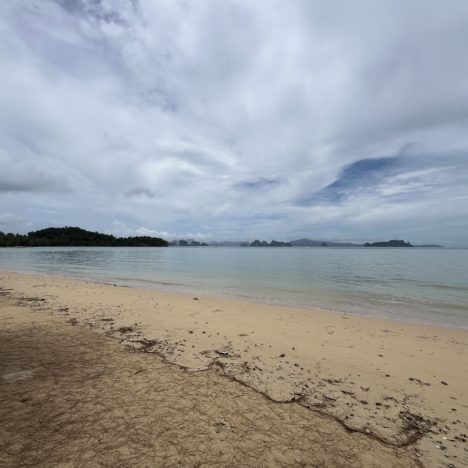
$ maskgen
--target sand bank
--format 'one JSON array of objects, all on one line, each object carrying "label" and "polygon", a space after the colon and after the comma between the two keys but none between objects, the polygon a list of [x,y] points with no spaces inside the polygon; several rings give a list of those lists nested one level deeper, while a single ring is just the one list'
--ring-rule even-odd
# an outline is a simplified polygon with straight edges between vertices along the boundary
[{"label": "sand bank", "polygon": [[[323,421],[342,431],[339,436],[363,437],[378,446],[393,450],[394,462],[356,461],[357,466],[408,466],[407,461],[398,461],[399,456],[411,454],[428,466],[468,465],[468,445],[466,441],[468,414],[468,335],[466,331],[397,323],[304,309],[277,307],[215,297],[198,297],[133,288],[117,287],[70,279],[0,272],[0,285],[9,296],[39,311],[55,313],[47,319],[66,330],[85,330],[81,327],[71,327],[64,324],[82,324],[117,338],[129,348],[146,351],[138,354],[124,353],[130,359],[147,359],[148,353],[156,353],[168,361],[191,371],[202,371],[182,375],[209,375],[211,380],[223,374],[231,378],[223,380],[239,388],[247,389],[234,381],[242,382],[258,392],[256,398],[277,408],[301,408],[301,417],[324,417]],[[276,405],[266,398],[279,402],[294,401],[291,405]],[[319,466],[341,466],[336,460]],[[351,444],[349,449],[354,453],[362,451]],[[196,386],[190,395],[198,399]],[[330,446],[333,451],[338,438]],[[271,460],[260,458],[268,465]]]}]

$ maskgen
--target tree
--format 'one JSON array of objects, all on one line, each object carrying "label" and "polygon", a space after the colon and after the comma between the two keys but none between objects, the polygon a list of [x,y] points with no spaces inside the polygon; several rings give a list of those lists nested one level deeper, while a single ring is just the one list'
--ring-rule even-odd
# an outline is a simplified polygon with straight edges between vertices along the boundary
[{"label": "tree", "polygon": [[122,238],[117,238],[112,235],[89,231],[76,227],[51,228],[53,227],[31,232],[26,235],[14,234],[0,234],[0,246],[6,247],[25,246],[104,246],[108,247],[113,246],[139,246],[164,247],[169,244],[166,240],[156,237],[142,236]]}]

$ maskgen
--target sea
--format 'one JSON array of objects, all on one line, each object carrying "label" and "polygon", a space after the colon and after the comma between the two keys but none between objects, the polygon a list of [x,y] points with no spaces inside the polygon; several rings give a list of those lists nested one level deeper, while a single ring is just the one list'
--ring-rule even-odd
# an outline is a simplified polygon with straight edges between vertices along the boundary
[{"label": "sea", "polygon": [[321,309],[335,312],[409,322],[468,329],[468,249],[434,248],[414,248],[272,247],[173,247],[163,248],[61,247],[42,248],[0,248],[0,270],[64,276],[91,280],[99,282],[200,295],[218,295],[246,299],[253,302]]}]

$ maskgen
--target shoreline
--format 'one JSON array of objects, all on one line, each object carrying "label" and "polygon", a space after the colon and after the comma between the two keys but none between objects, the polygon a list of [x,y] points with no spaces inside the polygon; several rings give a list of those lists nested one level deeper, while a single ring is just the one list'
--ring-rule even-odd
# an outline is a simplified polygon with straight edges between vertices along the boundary
[{"label": "shoreline", "polygon": [[16,298],[36,298],[35,306],[40,310],[46,308],[70,323],[75,322],[118,338],[127,348],[160,354],[168,361],[192,370],[203,370],[215,364],[226,375],[279,402],[295,401],[307,408],[333,417],[347,428],[369,434],[390,445],[405,445],[416,436],[423,460],[445,466],[449,463],[468,463],[468,445],[456,438],[468,432],[468,397],[465,392],[468,387],[468,334],[464,330],[412,324],[318,310],[270,305],[223,297],[196,296],[130,287],[123,287],[68,277],[31,275],[26,273],[0,272],[0,287],[12,290]]},{"label": "shoreline", "polygon": [[[289,301],[281,299],[273,300],[246,295],[236,294],[231,294],[225,291],[202,290],[189,286],[186,288],[178,288],[176,283],[159,282],[138,279],[134,280],[130,278],[101,279],[83,276],[75,276],[71,274],[59,273],[47,273],[22,270],[23,271],[0,268],[0,275],[4,273],[23,274],[33,276],[43,276],[53,278],[65,278],[78,281],[135,289],[141,289],[157,293],[181,295],[198,295],[209,300],[211,298],[215,300],[222,299],[229,301],[243,301],[260,306],[264,305],[273,307],[298,309],[306,311],[328,313],[342,315],[348,315],[354,317],[360,317],[365,319],[386,321],[397,324],[405,324],[418,326],[431,327],[438,329],[457,330],[468,332],[468,325],[456,325],[444,323],[419,321],[413,318],[395,317],[384,315],[374,315],[345,310],[341,310],[326,308],[315,305],[311,305],[300,302]],[[152,286],[144,286],[148,284]],[[175,286],[173,289],[171,285]]]}]

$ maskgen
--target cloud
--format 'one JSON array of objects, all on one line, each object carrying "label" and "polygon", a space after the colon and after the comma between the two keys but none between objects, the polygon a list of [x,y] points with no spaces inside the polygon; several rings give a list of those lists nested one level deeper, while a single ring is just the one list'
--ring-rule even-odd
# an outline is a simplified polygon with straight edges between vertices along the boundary
[{"label": "cloud", "polygon": [[429,192],[434,196],[436,191],[447,189],[452,191],[457,187],[462,189],[468,178],[465,170],[466,154],[451,153],[450,155],[430,154],[404,156],[400,154],[391,157],[371,158],[356,161],[345,167],[335,180],[310,196],[298,200],[298,205],[309,205],[315,203],[338,203],[350,198],[372,195],[381,200],[391,198],[396,202],[405,202],[411,197],[415,198]]},{"label": "cloud", "polygon": [[311,197],[299,199],[298,203],[306,205],[316,202],[326,202],[335,203],[343,200],[350,196],[354,196],[357,192],[379,183],[384,177],[395,173],[400,163],[399,157],[394,157],[374,158],[362,159],[352,163],[345,167],[335,181],[316,192]]},{"label": "cloud", "polygon": [[33,162],[19,154],[15,159],[4,150],[0,150],[0,167],[4,168],[0,174],[0,193],[15,192],[27,192],[31,193],[52,192],[61,192],[69,190],[68,181],[66,175],[62,173],[59,167],[55,167],[50,161]]},{"label": "cloud", "polygon": [[149,189],[144,187],[135,187],[126,192],[125,196],[129,197],[133,197],[144,196],[152,198],[155,196],[155,193]]},{"label": "cloud", "polygon": [[258,178],[241,181],[233,185],[237,188],[243,189],[254,190],[267,189],[275,187],[283,183],[283,179],[280,177],[272,178],[258,177]]},{"label": "cloud", "polygon": [[411,241],[467,243],[463,219],[467,219],[468,124],[468,64],[464,45],[468,39],[468,5],[460,0],[445,5],[417,0],[413,2],[397,1],[376,5],[371,0],[351,5],[328,1],[284,3],[278,0],[240,1],[120,0],[113,2],[94,0],[6,0],[0,4],[0,67],[0,202],[4,212],[19,213],[34,227],[67,223],[111,232],[117,219],[131,230],[143,229],[183,236],[193,233],[218,239],[230,238],[315,236],[386,237],[390,227]]}]

